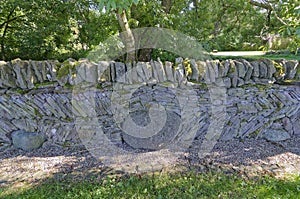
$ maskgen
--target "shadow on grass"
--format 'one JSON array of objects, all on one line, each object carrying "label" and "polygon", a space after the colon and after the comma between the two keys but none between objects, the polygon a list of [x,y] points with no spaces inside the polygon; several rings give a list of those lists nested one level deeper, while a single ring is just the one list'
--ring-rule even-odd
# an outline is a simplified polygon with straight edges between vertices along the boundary
[{"label": "shadow on grass", "polygon": [[244,179],[235,175],[226,175],[218,173],[208,173],[204,174],[191,172],[179,173],[168,175],[140,175],[124,176],[120,178],[115,177],[80,181],[66,179],[58,181],[52,177],[39,184],[29,189],[6,195],[0,195],[0,196],[8,199],[13,198],[35,198],[39,199],[46,198],[131,198],[300,198],[300,177],[291,177],[284,180],[267,177],[263,177],[250,179]]}]

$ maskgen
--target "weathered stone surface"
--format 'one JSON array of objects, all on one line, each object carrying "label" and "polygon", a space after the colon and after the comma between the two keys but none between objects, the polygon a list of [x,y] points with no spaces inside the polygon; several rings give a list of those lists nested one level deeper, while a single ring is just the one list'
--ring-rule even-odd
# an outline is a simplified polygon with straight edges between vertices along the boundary
[{"label": "weathered stone surface", "polygon": [[244,85],[245,83],[245,82],[242,78],[238,78],[237,81],[237,86],[240,87]]},{"label": "weathered stone surface", "polygon": [[284,141],[290,139],[291,137],[287,131],[283,130],[281,130],[269,129],[265,131],[262,136],[263,136],[263,138],[269,141],[276,142]]},{"label": "weathered stone surface", "polygon": [[[137,63],[143,66],[143,75],[136,70],[129,71],[137,64],[127,64],[111,62],[102,62],[94,63],[90,62],[86,59],[81,59],[77,61],[73,59],[69,59],[60,64],[58,61],[25,61],[18,59],[9,62],[1,62],[0,72],[0,87],[7,88],[12,88],[33,89],[38,84],[46,82],[57,82],[62,86],[67,84],[76,85],[86,81],[94,83],[99,83],[107,81],[117,82],[117,75],[121,76],[120,83],[144,82],[146,78],[147,81],[162,82],[167,80],[172,81],[171,71],[176,82],[175,71],[173,70],[165,71],[169,68],[160,62],[149,65],[142,62]],[[191,80],[209,83],[214,83],[216,79],[221,77],[226,78],[231,78],[231,86],[235,87],[253,83],[250,79],[253,79],[259,83],[266,82],[273,82],[276,80],[281,81],[282,79],[278,78],[276,70],[272,61],[265,59],[249,62],[243,59],[236,60],[225,60],[221,62],[217,60],[198,61],[190,60],[192,72],[189,78]],[[300,64],[296,61],[288,61],[282,60],[277,62],[282,65],[282,69],[286,72],[284,79],[300,79],[300,73],[297,69]],[[176,68],[183,71],[183,78],[186,78],[184,66],[182,58],[178,58],[176,62]],[[65,68],[59,74],[64,74],[58,81],[56,77],[61,68]],[[151,70],[151,75],[146,75]],[[136,78],[137,73],[141,74]],[[166,76],[168,71],[169,77]],[[111,66],[107,67],[108,63]],[[76,70],[73,69],[75,65]],[[137,79],[139,81],[132,81]],[[125,76],[120,74],[124,74],[125,71]]]},{"label": "weathered stone surface", "polygon": [[26,83],[25,85],[25,80],[23,79],[22,70],[24,70],[24,68],[23,64],[22,64],[20,59],[15,59],[17,60],[13,60],[12,63],[13,69],[16,75],[16,84],[19,88],[26,89],[27,87]]},{"label": "weathered stone surface", "polygon": [[232,88],[233,86],[234,88],[237,87],[238,83],[238,71],[235,65],[234,61],[230,61],[230,64],[229,75],[228,75],[231,79]]},{"label": "weathered stone surface", "polygon": [[162,82],[166,81],[166,77],[163,65],[160,61],[154,61],[152,65],[153,69],[154,78],[160,82]]},{"label": "weathered stone surface", "polygon": [[206,79],[205,79],[207,83],[214,83],[216,80],[217,75],[215,69],[215,64],[210,63],[212,62],[206,61],[206,68],[207,66],[206,73]]},{"label": "weathered stone surface", "polygon": [[268,67],[264,62],[260,62],[259,65],[259,75],[260,73],[259,77],[263,78],[267,78],[268,74]]},{"label": "weathered stone surface", "polygon": [[97,68],[97,74],[98,80],[96,81],[100,82],[104,82],[106,81],[110,82],[111,80],[111,72],[110,63],[106,61],[100,61],[99,63],[98,61]]},{"label": "weathered stone surface", "polygon": [[237,69],[238,73],[238,77],[240,78],[244,78],[246,74],[247,71],[246,68],[242,62],[236,61],[235,60],[235,65]]},{"label": "weathered stone surface", "polygon": [[218,78],[220,76],[218,68],[219,68],[218,65],[219,65],[219,61],[218,60],[214,60],[210,62],[210,63],[215,74],[215,77]]},{"label": "weathered stone surface", "polygon": [[293,126],[293,129],[294,135],[299,136],[300,134],[300,119],[298,118],[299,119],[295,121],[292,126]]},{"label": "weathered stone surface", "polygon": [[246,73],[244,79],[245,81],[249,81],[251,79],[253,72],[253,67],[249,62],[245,60],[241,60],[241,61],[244,65],[246,69]]},{"label": "weathered stone surface", "polygon": [[244,102],[240,103],[237,105],[238,109],[239,112],[252,113],[257,113],[258,111],[255,106],[255,105],[251,103],[247,103]]},{"label": "weathered stone surface", "polygon": [[151,67],[150,63],[144,63],[143,65],[142,63],[142,68],[145,75],[145,78],[147,81],[153,79],[152,74],[152,65]]},{"label": "weathered stone surface", "polygon": [[12,133],[12,137],[13,145],[17,148],[19,148],[26,151],[30,151],[38,148],[42,146],[42,144],[46,141],[46,137],[45,134],[39,133],[33,133],[20,130],[19,130]]},{"label": "weathered stone surface", "polygon": [[294,79],[297,71],[297,67],[299,67],[299,65],[298,61],[287,61],[285,64],[286,68],[286,72],[285,79]]},{"label": "weathered stone surface", "polygon": [[268,71],[267,74],[267,78],[272,79],[272,78],[276,72],[276,69],[272,61],[267,59],[264,59],[263,61],[267,67],[268,68],[267,71]]},{"label": "weathered stone surface", "polygon": [[175,82],[174,74],[174,70],[171,62],[165,62],[165,66],[164,64],[165,68],[163,69],[165,69],[167,80],[172,81],[170,82]]},{"label": "weathered stone surface", "polygon": [[193,59],[190,60],[190,65],[192,70],[192,74],[190,78],[192,80],[198,81],[199,79],[199,73],[197,65],[195,60]]},{"label": "weathered stone surface", "polygon": [[[143,68],[145,64],[146,63],[137,63],[135,68],[137,73],[139,83],[140,82],[146,82],[150,79],[147,79],[147,77],[145,73]],[[152,74],[152,71],[151,72]]]},{"label": "weathered stone surface", "polygon": [[114,65],[115,67],[116,81],[121,83],[125,83],[125,78],[126,68],[125,64],[120,62],[116,62]]},{"label": "weathered stone surface", "polygon": [[197,64],[197,68],[199,72],[199,76],[198,78],[200,82],[204,82],[207,71],[206,72],[207,68],[206,63],[205,61],[198,61],[196,62]]},{"label": "weathered stone surface", "polygon": [[85,81],[91,83],[97,83],[98,81],[98,72],[97,65],[93,63],[86,63],[85,66]]},{"label": "weathered stone surface", "polygon": [[227,94],[230,96],[243,96],[245,94],[245,90],[240,88],[235,88],[237,89],[232,88],[227,90]]},{"label": "weathered stone surface", "polygon": [[136,64],[134,64],[134,66],[133,64],[130,72],[129,70],[129,74],[131,78],[131,82],[134,84],[140,82],[142,82],[141,78],[138,76],[137,67],[136,69]]},{"label": "weathered stone surface", "polygon": [[260,77],[260,67],[259,62],[255,61],[252,61],[251,64],[253,67],[253,77]]},{"label": "weathered stone surface", "polygon": [[227,77],[228,78],[224,78],[223,81],[226,88],[230,88],[231,86],[231,79]]},{"label": "weathered stone surface", "polygon": [[[177,103],[174,95],[170,94],[167,88],[174,88],[176,95],[181,97],[183,106],[197,105],[190,109],[191,114],[198,114],[197,109],[206,113],[206,119],[201,119],[202,124],[197,135],[204,135],[208,128],[211,115],[211,106],[217,106],[214,110],[220,108],[227,113],[229,122],[225,125],[222,139],[228,140],[241,137],[254,136],[263,137],[259,134],[267,129],[285,131],[290,135],[299,135],[300,99],[299,89],[295,86],[271,84],[274,77],[273,63],[264,59],[249,63],[245,60],[232,61],[226,60],[221,62],[215,61],[197,61],[195,66],[198,72],[197,76],[199,83],[195,82],[190,87],[186,85],[187,79],[184,70],[183,59],[178,59],[176,72],[170,62],[164,64],[157,62],[164,73],[157,73],[157,65],[141,62],[136,64],[142,67],[137,70],[134,63],[118,66],[113,62],[90,63],[86,60],[76,61],[71,59],[63,64],[76,64],[77,75],[74,75],[73,66],[68,69],[64,84],[58,85],[55,79],[58,62],[32,61],[0,62],[0,139],[9,143],[8,135],[13,131],[22,130],[29,132],[44,132],[51,142],[63,142],[76,139],[75,118],[81,118],[88,119],[97,117],[107,137],[120,144],[124,141],[122,129],[115,123],[111,100],[112,93],[119,89],[117,97],[123,106],[131,102],[130,110],[137,123],[146,124],[149,119],[144,109],[150,105],[145,102],[158,103],[165,107],[170,117],[180,123],[181,117],[177,118],[181,113],[182,107],[174,107]],[[100,84],[95,84],[95,93],[89,96],[84,89],[63,88],[62,86],[68,83],[75,85],[85,80]],[[159,131],[160,135],[143,142],[153,148],[166,144],[173,135],[168,133],[169,138],[164,138]],[[139,89],[140,95],[136,97],[131,97],[131,93],[143,81],[146,86]],[[226,96],[211,92],[212,86],[227,90]],[[260,66],[262,62],[267,66],[266,78],[260,77]],[[137,143],[138,139],[125,135],[134,147],[143,147]],[[17,82],[17,76],[12,67],[20,65],[17,70],[24,83]],[[124,82],[119,82],[118,87],[111,87],[125,71]],[[173,124],[168,123],[164,130],[172,132]],[[156,98],[149,94],[148,88],[160,90],[152,93]],[[286,68],[291,68],[286,61],[281,61]],[[87,65],[92,65],[92,70],[87,72]],[[255,75],[254,67],[256,62],[258,67]],[[33,84],[37,89],[28,90]],[[191,97],[197,92],[197,100]],[[248,83],[251,84],[238,88],[234,88]],[[204,73],[208,85],[204,84]],[[24,84],[24,90],[20,89],[20,84]],[[258,83],[264,83],[268,85],[254,85]],[[182,87],[185,92],[176,90]],[[165,88],[157,87],[161,83]],[[49,84],[44,86],[38,83]],[[105,77],[100,77],[102,73]]]}]

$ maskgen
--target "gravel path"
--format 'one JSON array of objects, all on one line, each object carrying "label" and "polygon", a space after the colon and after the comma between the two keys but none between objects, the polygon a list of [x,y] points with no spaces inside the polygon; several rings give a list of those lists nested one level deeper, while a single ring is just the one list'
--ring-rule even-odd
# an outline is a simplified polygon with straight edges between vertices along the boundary
[{"label": "gravel path", "polygon": [[215,146],[213,151],[204,158],[199,159],[197,154],[201,141],[196,140],[187,153],[181,153],[176,156],[166,150],[159,151],[138,153],[134,160],[129,158],[122,162],[115,162],[109,167],[101,161],[96,160],[84,147],[70,148],[65,148],[54,146],[47,149],[43,148],[30,152],[26,152],[14,148],[10,148],[0,153],[0,187],[9,187],[13,189],[30,183],[33,184],[40,182],[48,178],[64,179],[69,177],[81,180],[81,179],[100,178],[107,175],[122,174],[126,173],[114,169],[120,169],[120,165],[129,167],[132,166],[135,170],[135,174],[144,170],[137,167],[149,166],[148,162],[151,162],[151,168],[160,171],[168,167],[174,168],[178,165],[183,165],[187,168],[196,168],[200,171],[215,170],[227,173],[239,173],[248,177],[255,175],[269,174],[278,177],[283,177],[287,174],[296,174],[300,175],[300,138],[295,138],[289,141],[278,143],[273,143],[262,140],[249,139],[242,142],[237,140],[228,142],[219,143]]}]

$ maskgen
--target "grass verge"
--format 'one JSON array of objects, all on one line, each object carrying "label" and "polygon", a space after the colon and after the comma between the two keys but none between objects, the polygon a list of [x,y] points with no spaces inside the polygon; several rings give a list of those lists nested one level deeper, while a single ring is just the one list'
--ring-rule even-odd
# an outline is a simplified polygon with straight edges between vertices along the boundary
[{"label": "grass verge", "polygon": [[219,173],[199,173],[190,172],[186,173],[155,175],[131,176],[116,178],[108,178],[101,180],[94,180],[73,182],[69,181],[57,181],[53,179],[48,179],[40,184],[28,189],[20,189],[11,194],[5,195],[0,189],[0,198],[13,199],[21,198],[38,199],[62,198],[66,199],[81,198],[87,199],[92,198],[169,198],[256,198],[300,198],[300,176],[291,176],[285,179],[278,179],[271,177],[259,177],[251,179],[247,179],[234,175],[227,175]]},{"label": "grass verge", "polygon": [[243,56],[217,56],[211,55],[212,59],[217,59],[221,60],[230,59],[244,59],[251,60],[264,59],[277,60],[281,59],[292,60],[300,60],[300,55],[288,54],[290,55],[282,54],[277,54],[279,55],[273,54],[275,55],[269,54],[271,55],[265,55]]}]

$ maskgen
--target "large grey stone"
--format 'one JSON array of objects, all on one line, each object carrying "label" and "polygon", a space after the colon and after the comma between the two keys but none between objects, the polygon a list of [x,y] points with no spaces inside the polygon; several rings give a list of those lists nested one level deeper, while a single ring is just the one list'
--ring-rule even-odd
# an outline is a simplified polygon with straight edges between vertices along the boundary
[{"label": "large grey stone", "polygon": [[153,79],[152,74],[152,65],[151,67],[150,63],[146,62],[148,63],[143,63],[141,66],[143,70],[145,76],[145,80],[148,81],[152,79]]},{"label": "large grey stone", "polygon": [[44,81],[42,77],[42,75],[40,71],[40,68],[37,67],[36,61],[30,61],[30,63],[32,67],[36,77],[39,82],[43,82]]},{"label": "large grey stone", "polygon": [[100,61],[99,63],[98,61],[97,68],[97,72],[98,80],[96,81],[100,82],[111,81],[111,74],[110,67],[110,63],[106,61]]},{"label": "large grey stone", "polygon": [[216,73],[214,64],[209,61],[206,61],[206,75],[205,77],[206,83],[214,83],[216,80]]},{"label": "large grey stone", "polygon": [[284,141],[290,139],[291,137],[287,131],[285,130],[279,130],[269,129],[265,131],[262,136],[263,136],[263,138],[269,141],[276,142]]},{"label": "large grey stone", "polygon": [[219,64],[223,66],[224,67],[220,67],[219,70],[220,76],[223,77],[227,76],[228,73],[230,68],[230,61],[228,60],[224,60],[226,61],[223,61]]},{"label": "large grey stone", "polygon": [[245,77],[247,70],[246,72],[246,68],[243,63],[239,62],[240,61],[235,61],[235,65],[237,70],[238,70],[238,77],[240,78],[244,78]]},{"label": "large grey stone", "polygon": [[249,81],[251,79],[253,72],[253,66],[246,60],[242,59],[241,61],[244,65],[246,69],[246,73],[244,79],[245,81]]},{"label": "large grey stone", "polygon": [[259,65],[260,73],[260,77],[263,78],[267,78],[268,74],[268,67],[264,62],[260,62]]},{"label": "large grey stone", "polygon": [[216,78],[219,77],[220,77],[219,70],[218,64],[219,65],[220,64],[218,60],[214,60],[210,62],[213,70],[215,74]]},{"label": "large grey stone", "polygon": [[205,76],[207,73],[207,69],[206,62],[204,61],[197,61],[197,68],[199,72],[199,78],[198,76],[199,81],[204,81],[205,77]]},{"label": "large grey stone", "polygon": [[238,71],[237,69],[234,61],[230,61],[230,67],[229,76],[231,79],[232,88],[233,87],[237,87],[238,83]]},{"label": "large grey stone", "polygon": [[255,77],[259,77],[260,75],[260,67],[258,62],[256,61],[252,61],[251,64],[253,67],[253,72],[252,76]]},{"label": "large grey stone", "polygon": [[9,62],[0,61],[0,88],[15,88],[16,86],[16,78],[14,77],[14,73],[12,68]]},{"label": "large grey stone", "polygon": [[300,136],[300,118],[293,123],[293,127],[294,135],[299,136]]},{"label": "large grey stone", "polygon": [[158,61],[154,61],[154,63],[152,64],[154,76],[154,78],[160,82],[165,82],[167,80],[166,77],[164,69],[162,62]]},{"label": "large grey stone", "polygon": [[190,65],[192,70],[192,74],[190,78],[192,80],[198,81],[199,77],[199,73],[196,62],[194,59],[191,59],[190,61]]},{"label": "large grey stone", "polygon": [[268,59],[264,59],[263,61],[267,66],[268,67],[267,78],[271,79],[276,72],[276,69],[272,61]]},{"label": "large grey stone", "polygon": [[139,62],[137,63],[135,68],[138,76],[139,82],[147,82],[150,78],[151,77],[147,78],[147,76],[145,72],[149,73],[148,72],[148,71],[143,69],[143,68],[145,64],[144,62]]},{"label": "large grey stone", "polygon": [[285,79],[294,79],[296,74],[297,67],[300,67],[297,65],[299,65],[298,61],[294,61],[290,60],[292,61],[288,61],[285,63],[286,67],[286,74]]},{"label": "large grey stone", "polygon": [[[50,81],[55,81],[57,80],[55,72],[58,68],[56,66],[57,61],[45,61],[47,75],[45,76],[47,76],[47,80]],[[74,59],[70,58],[68,60],[70,65],[71,63],[72,67],[74,65],[76,61]]]},{"label": "large grey stone", "polygon": [[238,110],[239,112],[250,113],[256,113],[258,112],[254,104],[250,103],[239,103],[238,105],[237,103]]},{"label": "large grey stone", "polygon": [[222,80],[224,81],[224,85],[226,88],[230,88],[231,86],[231,79],[227,77],[226,77]]},{"label": "large grey stone", "polygon": [[86,63],[85,66],[85,79],[86,77],[85,81],[88,82],[93,83],[97,83],[98,81],[98,72],[97,65],[93,63]]},{"label": "large grey stone", "polygon": [[21,130],[17,130],[19,131],[15,131],[12,133],[12,137],[13,145],[17,148],[19,148],[26,151],[30,151],[36,149],[37,149],[42,146],[42,144],[46,141],[46,137],[45,134],[42,133],[28,132]]},{"label": "large grey stone", "polygon": [[24,67],[20,59],[16,59],[11,62],[13,67],[13,69],[16,75],[16,83],[19,88],[25,89],[27,88],[26,81],[25,81],[23,76],[22,74],[22,70],[24,70]]},{"label": "large grey stone", "polygon": [[165,65],[164,65],[167,78],[167,80],[172,81],[170,82],[175,82],[174,74],[174,70],[172,66],[172,63],[170,62],[165,62]]},{"label": "large grey stone", "polygon": [[125,64],[120,62],[116,62],[115,65],[115,70],[116,78],[117,82],[124,83],[125,83],[125,78],[126,68]]}]

